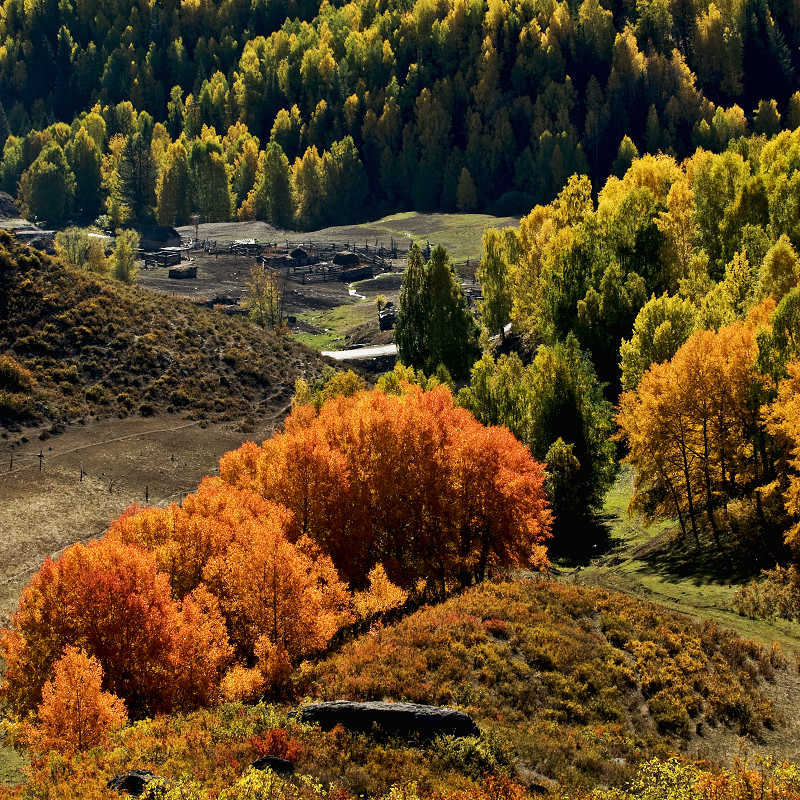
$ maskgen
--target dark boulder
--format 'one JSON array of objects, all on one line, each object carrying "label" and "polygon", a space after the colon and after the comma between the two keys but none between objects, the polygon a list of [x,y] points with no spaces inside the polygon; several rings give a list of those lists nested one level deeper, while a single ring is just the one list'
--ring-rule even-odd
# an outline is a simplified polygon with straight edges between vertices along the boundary
[{"label": "dark boulder", "polygon": [[450,735],[458,737],[479,736],[481,731],[471,717],[454,709],[407,703],[331,701],[312,704],[301,708],[299,714],[301,722],[320,725],[325,731],[340,725],[349,730],[369,732],[376,728],[387,735],[412,736],[430,738],[441,735]]},{"label": "dark boulder", "polygon": [[107,788],[122,793],[126,793],[135,797],[139,797],[143,795],[147,787],[152,781],[156,780],[156,776],[149,770],[135,769],[115,776],[108,781]]},{"label": "dark boulder", "polygon": [[266,755],[253,762],[251,766],[258,770],[270,770],[280,775],[286,775],[291,774],[294,770],[293,764],[287,760],[276,756]]}]

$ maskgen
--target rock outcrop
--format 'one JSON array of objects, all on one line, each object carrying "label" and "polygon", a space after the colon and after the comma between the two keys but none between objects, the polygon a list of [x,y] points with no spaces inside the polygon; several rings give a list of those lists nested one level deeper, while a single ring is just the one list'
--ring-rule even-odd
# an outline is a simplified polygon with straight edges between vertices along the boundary
[{"label": "rock outcrop", "polygon": [[458,737],[479,736],[481,731],[471,717],[455,709],[408,703],[332,701],[316,703],[301,708],[298,715],[302,722],[319,725],[327,731],[339,724],[349,730],[369,732],[376,728],[384,734],[428,738],[443,735],[450,735]]},{"label": "rock outcrop", "polygon": [[148,770],[135,769],[115,776],[108,781],[107,788],[121,793],[126,793],[134,797],[141,797],[145,792],[151,782],[158,779],[152,772]]}]

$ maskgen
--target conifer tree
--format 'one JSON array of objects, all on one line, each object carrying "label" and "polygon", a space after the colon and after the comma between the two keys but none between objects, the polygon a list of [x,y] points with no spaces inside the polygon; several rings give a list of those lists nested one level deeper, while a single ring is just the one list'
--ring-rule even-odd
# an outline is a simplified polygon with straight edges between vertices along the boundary
[{"label": "conifer tree", "polygon": [[421,251],[415,245],[409,255],[409,263],[404,277],[395,335],[401,360],[408,365],[432,374],[441,363],[456,380],[466,377],[479,354],[477,328],[445,249],[440,246],[435,248],[428,263],[423,264]]},{"label": "conifer tree", "polygon": [[465,166],[461,170],[458,182],[456,194],[456,204],[459,211],[466,212],[474,211],[478,205],[477,189],[470,173]]},{"label": "conifer tree", "polygon": [[168,147],[164,159],[156,188],[157,214],[158,223],[166,225],[185,224],[188,220],[191,212],[190,201],[190,187],[188,161],[186,151],[182,143],[178,141]]},{"label": "conifer tree", "polygon": [[2,101],[0,101],[0,154],[2,151],[6,141],[11,134],[10,128],[5,110]]},{"label": "conifer tree", "polygon": [[155,198],[156,171],[149,140],[143,132],[137,130],[127,137],[122,152],[118,169],[120,193],[123,201],[137,220],[147,220],[152,214]]}]

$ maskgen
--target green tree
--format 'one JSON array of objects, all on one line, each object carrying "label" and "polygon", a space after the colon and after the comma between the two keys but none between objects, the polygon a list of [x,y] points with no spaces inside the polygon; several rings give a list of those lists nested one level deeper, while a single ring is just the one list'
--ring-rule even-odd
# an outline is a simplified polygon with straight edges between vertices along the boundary
[{"label": "green tree", "polygon": [[610,439],[614,429],[611,404],[606,400],[589,358],[580,349],[577,339],[571,334],[565,342],[540,347],[532,363],[525,368],[516,354],[501,357],[496,361],[487,355],[473,366],[469,386],[459,392],[458,401],[486,425],[506,425],[519,439],[527,444],[536,458],[544,461],[550,478],[550,499],[557,511],[555,526],[556,546],[563,552],[575,552],[590,544],[598,531],[585,523],[601,509],[605,495],[615,479],[617,468],[615,446]]},{"label": "green tree", "polygon": [[270,141],[277,143],[290,160],[300,157],[301,137],[303,123],[298,106],[293,104],[291,110],[281,109],[276,116],[271,130]]},{"label": "green tree", "polygon": [[11,132],[4,106],[0,100],[0,151],[3,148],[8,138],[11,134]]},{"label": "green tree", "polygon": [[620,352],[622,375],[621,380],[623,390],[628,391],[636,388],[643,375],[652,364],[669,361],[686,341],[694,330],[696,311],[692,303],[688,300],[664,294],[660,297],[653,296],[640,310],[633,325],[633,336],[628,340],[623,340],[620,347]]},{"label": "green tree", "polygon": [[291,176],[291,171],[288,159],[277,142],[270,142],[264,152],[260,154],[254,187],[245,202],[241,214],[244,218],[262,219],[284,228],[290,226],[294,216]]},{"label": "green tree", "polygon": [[83,269],[88,259],[90,241],[87,230],[76,227],[70,227],[57,233],[55,237],[55,245],[56,255],[66,264],[75,269]]},{"label": "green tree", "polygon": [[425,334],[426,330],[428,310],[426,294],[426,286],[427,280],[424,260],[420,249],[415,242],[409,250],[408,261],[402,282],[394,335],[401,361],[407,365],[421,367],[426,361],[427,347]]},{"label": "green tree", "polygon": [[113,277],[117,280],[130,285],[135,282],[138,271],[136,264],[136,256],[139,245],[139,235],[133,230],[121,230],[117,232],[111,259]]},{"label": "green tree", "polygon": [[250,272],[244,306],[248,312],[251,320],[258,325],[265,328],[277,328],[283,323],[283,287],[279,276],[277,272],[260,264],[253,267]]},{"label": "green tree", "polygon": [[756,134],[763,134],[769,137],[778,133],[780,129],[781,116],[778,110],[776,100],[761,100],[754,112],[753,125],[753,129]]},{"label": "green tree", "polygon": [[118,167],[119,179],[119,190],[123,202],[130,210],[136,220],[146,221],[152,218],[155,199],[156,169],[150,146],[150,141],[146,134],[137,130],[127,136]]},{"label": "green tree", "polygon": [[476,210],[478,206],[478,195],[476,187],[469,170],[465,167],[461,169],[456,192],[456,205],[459,211],[464,212],[472,212]]},{"label": "green tree", "polygon": [[519,260],[519,239],[515,230],[510,228],[503,231],[490,228],[484,232],[482,246],[482,257],[477,273],[477,278],[481,286],[483,298],[480,304],[481,317],[488,332],[493,335],[499,333],[504,339],[504,327],[510,319],[512,299],[509,281],[509,264]]},{"label": "green tree", "polygon": [[333,143],[329,152],[323,154],[323,168],[325,192],[328,198],[336,198],[335,204],[329,211],[330,220],[337,224],[345,224],[355,222],[360,218],[364,204],[367,178],[352,136],[347,136],[343,140]]},{"label": "green tree", "polygon": [[228,221],[231,215],[231,197],[227,171],[221,144],[212,138],[193,140],[188,154],[189,174],[194,207],[200,212],[205,220],[209,222]]},{"label": "green tree", "polygon": [[767,252],[759,270],[758,289],[759,296],[763,298],[772,296],[778,302],[792,289],[800,283],[800,263],[796,252],[787,236],[783,234]]},{"label": "green tree", "polygon": [[479,355],[478,330],[465,298],[461,285],[450,262],[446,249],[438,245],[433,251],[426,269],[427,285],[426,298],[429,302],[427,318],[427,358],[423,367],[430,375],[441,363],[456,380],[467,377],[472,365]]},{"label": "green tree", "polygon": [[426,265],[418,248],[415,244],[410,251],[408,265],[403,280],[395,332],[400,358],[403,363],[432,375],[441,363],[456,380],[466,377],[479,352],[477,341],[478,331],[446,252],[442,247],[435,248],[429,261]]},{"label": "green tree", "polygon": [[177,141],[169,146],[162,162],[161,168],[156,187],[156,211],[158,222],[164,225],[179,225],[188,223],[191,211],[190,185],[188,159],[186,151],[181,141]]},{"label": "green tree", "polygon": [[80,126],[65,148],[65,155],[75,177],[76,186],[75,197],[75,208],[87,218],[94,219],[99,213],[102,205],[101,190],[101,169],[102,155],[96,143],[85,127]]},{"label": "green tree", "polygon": [[54,142],[50,142],[44,148],[32,164],[21,176],[19,186],[19,198],[23,213],[28,217],[47,220],[50,224],[58,224],[68,215],[71,209],[75,192],[75,178],[67,162],[64,152],[60,146]]},{"label": "green tree", "polygon": [[621,142],[615,159],[612,166],[612,173],[618,177],[622,178],[635,159],[639,157],[638,149],[629,136],[625,135]]},{"label": "green tree", "polygon": [[316,147],[312,146],[307,149],[301,158],[296,158],[292,173],[292,184],[296,207],[296,215],[298,224],[304,229],[314,229],[322,226],[327,218],[328,208],[326,178],[323,158],[319,153]]}]

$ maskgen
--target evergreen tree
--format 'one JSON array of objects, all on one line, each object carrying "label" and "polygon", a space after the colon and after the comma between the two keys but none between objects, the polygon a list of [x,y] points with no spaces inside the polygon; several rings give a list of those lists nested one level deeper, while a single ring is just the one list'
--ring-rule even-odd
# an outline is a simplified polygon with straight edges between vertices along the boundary
[{"label": "evergreen tree", "polygon": [[137,220],[145,221],[151,218],[155,199],[156,168],[151,152],[150,141],[143,132],[136,131],[127,136],[118,169],[119,175],[119,188],[122,200]]},{"label": "evergreen tree", "polygon": [[178,225],[187,223],[191,212],[190,199],[190,186],[188,160],[185,148],[181,142],[177,141],[168,148],[164,158],[156,189],[157,209],[157,219],[160,224],[169,225]]},{"label": "evergreen tree", "polygon": [[294,209],[292,199],[292,180],[289,160],[277,142],[270,142],[264,152],[264,164],[262,182],[259,196],[264,198],[263,202],[265,210],[263,218],[280,227],[285,228],[291,225],[294,214]]},{"label": "evergreen tree", "polygon": [[331,221],[335,224],[345,224],[358,221],[362,212],[367,185],[366,175],[352,136],[348,136],[341,140],[332,144],[330,152],[326,152],[323,157],[324,181],[328,198],[336,198],[335,204],[330,210]]},{"label": "evergreen tree", "polygon": [[221,145],[212,139],[198,139],[193,142],[189,154],[189,172],[191,184],[191,192],[195,208],[200,212],[206,221],[227,221],[231,214],[231,199],[226,167]]},{"label": "evergreen tree", "polygon": [[75,176],[76,185],[75,198],[75,206],[86,218],[93,219],[97,216],[101,208],[101,197],[100,192],[102,155],[94,140],[89,134],[85,127],[81,126],[67,145],[65,153],[68,162]]},{"label": "evergreen tree", "polygon": [[466,167],[462,167],[460,174],[456,194],[456,204],[459,211],[464,212],[470,212],[475,211],[478,205],[478,200],[477,189],[470,173]]},{"label": "evergreen tree", "polygon": [[403,278],[394,335],[401,361],[405,364],[419,368],[425,364],[427,351],[425,339],[426,323],[428,313],[425,296],[426,290],[426,277],[424,260],[419,247],[415,242],[409,250],[408,263]]},{"label": "evergreen tree", "polygon": [[3,103],[0,100],[0,151],[1,153],[7,140],[11,133],[10,128]]},{"label": "evergreen tree", "polygon": [[478,330],[445,249],[440,246],[435,248],[428,263],[423,265],[422,254],[415,245],[410,253],[408,267],[404,276],[395,334],[401,360],[406,364],[431,374],[442,364],[456,381],[465,378],[479,354],[477,341]]}]

